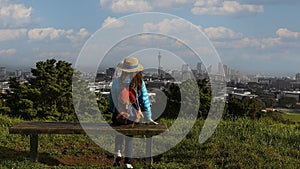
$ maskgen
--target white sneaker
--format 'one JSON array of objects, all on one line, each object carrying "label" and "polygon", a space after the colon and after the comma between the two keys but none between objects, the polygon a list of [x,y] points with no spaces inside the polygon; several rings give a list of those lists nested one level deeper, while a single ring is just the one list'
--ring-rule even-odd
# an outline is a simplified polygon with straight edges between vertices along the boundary
[{"label": "white sneaker", "polygon": [[125,167],[128,169],[132,169],[133,168],[132,164],[127,164],[126,162]]}]

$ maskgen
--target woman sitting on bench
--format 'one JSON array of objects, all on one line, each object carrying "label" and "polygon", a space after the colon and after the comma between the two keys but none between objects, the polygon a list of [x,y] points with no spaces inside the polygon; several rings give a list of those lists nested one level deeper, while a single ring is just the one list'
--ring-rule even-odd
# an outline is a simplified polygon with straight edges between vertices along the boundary
[{"label": "woman sitting on bench", "polygon": [[[139,123],[142,116],[146,121],[154,124],[159,124],[153,120],[152,121],[151,114],[152,116],[151,110],[150,103],[147,91],[142,75],[143,66],[138,63],[138,59],[134,57],[130,57],[123,59],[125,60],[117,65],[117,66],[122,72],[120,77],[116,78],[113,82],[112,88],[110,94],[110,106],[113,113],[112,120],[114,125],[130,124]],[[114,161],[113,166],[120,166],[121,156],[121,150],[124,139],[125,139],[125,159],[124,163],[126,168],[133,168],[131,161],[133,145],[133,140],[132,136],[117,135],[115,139],[115,157]],[[127,94],[125,93],[127,89]]]}]

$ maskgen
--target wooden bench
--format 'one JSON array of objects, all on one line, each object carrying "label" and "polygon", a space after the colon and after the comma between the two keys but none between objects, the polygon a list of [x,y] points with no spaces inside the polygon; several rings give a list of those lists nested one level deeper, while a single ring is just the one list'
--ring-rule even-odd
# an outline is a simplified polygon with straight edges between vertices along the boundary
[{"label": "wooden bench", "polygon": [[89,133],[93,132],[97,133],[106,134],[104,133],[111,134],[114,130],[126,135],[141,136],[145,136],[150,139],[146,139],[146,154],[148,158],[149,163],[152,164],[152,136],[157,135],[164,132],[168,130],[166,125],[162,124],[155,125],[145,124],[138,124],[133,127],[130,125],[113,126],[109,127],[100,123],[83,123],[85,129],[84,131],[80,123],[72,122],[21,122],[9,128],[9,134],[23,134],[30,135],[30,157],[31,161],[38,161],[38,135],[41,134],[86,134],[86,130]]}]

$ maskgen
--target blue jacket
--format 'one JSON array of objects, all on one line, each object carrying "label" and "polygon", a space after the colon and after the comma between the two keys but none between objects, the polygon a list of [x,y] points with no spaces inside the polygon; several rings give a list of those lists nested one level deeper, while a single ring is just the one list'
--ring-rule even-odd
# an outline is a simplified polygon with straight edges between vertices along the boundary
[{"label": "blue jacket", "polygon": [[[121,78],[116,78],[113,82],[109,97],[110,107],[113,112],[114,113],[118,113],[117,108],[123,106],[123,103],[120,102],[119,97],[120,93],[123,88],[123,86],[121,86],[120,79]],[[142,86],[141,90],[139,94],[137,92],[137,96],[139,104],[144,115],[146,120],[148,121],[152,118],[151,105],[149,99],[148,93],[144,81],[142,81]]]}]

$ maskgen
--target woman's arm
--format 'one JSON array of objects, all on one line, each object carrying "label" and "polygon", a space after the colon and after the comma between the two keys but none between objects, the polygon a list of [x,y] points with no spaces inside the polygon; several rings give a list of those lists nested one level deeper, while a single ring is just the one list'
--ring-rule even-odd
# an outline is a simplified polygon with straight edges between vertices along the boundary
[{"label": "woman's arm", "polygon": [[115,101],[117,101],[116,92],[118,91],[116,91],[118,87],[118,83],[119,83],[118,79],[115,79],[112,84],[112,88],[111,88],[109,96],[109,100],[110,108],[113,113],[117,113],[118,111],[116,110],[116,106],[114,102]]},{"label": "woman's arm", "polygon": [[141,107],[142,112],[144,112],[145,117],[148,122],[152,117],[151,106],[149,99],[148,94],[145,83],[144,82],[143,80],[142,82],[142,87],[138,98],[139,102],[139,103]]},{"label": "woman's arm", "polygon": [[148,121],[154,124],[159,124],[153,120],[152,121],[152,117],[151,106],[148,94],[145,83],[144,82],[143,80],[142,83],[141,93],[138,99],[139,99],[139,103],[140,103],[142,110],[144,113],[147,121]]}]

